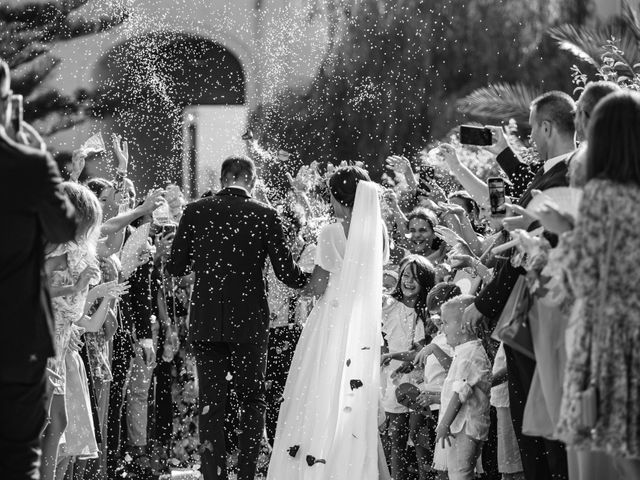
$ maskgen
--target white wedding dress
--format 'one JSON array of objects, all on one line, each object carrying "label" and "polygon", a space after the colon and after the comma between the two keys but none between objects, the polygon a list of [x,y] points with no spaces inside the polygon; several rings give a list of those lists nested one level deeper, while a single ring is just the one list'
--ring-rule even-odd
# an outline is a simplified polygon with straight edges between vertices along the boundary
[{"label": "white wedding dress", "polygon": [[320,232],[316,254],[316,264],[331,273],[328,286],[308,318],[296,349],[284,392],[267,480],[378,480],[378,439],[379,365],[381,338],[382,269],[384,253],[383,230],[376,186],[370,182],[359,182],[347,240],[341,223],[329,224]]}]

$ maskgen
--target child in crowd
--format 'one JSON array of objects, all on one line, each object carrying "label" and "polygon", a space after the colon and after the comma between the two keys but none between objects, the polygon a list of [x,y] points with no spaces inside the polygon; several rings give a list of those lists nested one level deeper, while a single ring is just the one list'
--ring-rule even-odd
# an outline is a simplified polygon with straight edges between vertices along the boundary
[{"label": "child in crowd", "polygon": [[436,432],[436,441],[445,447],[448,475],[450,480],[464,480],[473,479],[475,466],[481,452],[483,443],[488,437],[490,421],[489,408],[490,410],[491,364],[480,340],[463,324],[463,311],[474,302],[474,297],[469,295],[461,295],[450,300],[443,304],[441,309],[442,313],[443,330],[448,344],[454,348],[454,356],[442,389],[440,418]]},{"label": "child in crowd", "polygon": [[409,255],[401,265],[398,284],[392,294],[385,298],[383,307],[382,328],[387,352],[382,355],[381,385],[384,393],[382,403],[387,416],[390,445],[391,476],[397,480],[404,480],[406,476],[406,452],[409,433],[409,409],[397,402],[396,395],[397,385],[411,380],[408,375],[399,374],[395,371],[403,365],[403,361],[393,358],[394,353],[419,350],[425,343],[424,322],[426,318],[426,301],[427,295],[435,283],[435,271],[433,265],[423,257],[418,255]]},{"label": "child in crowd", "polygon": [[[442,322],[440,316],[440,306],[450,299],[461,294],[460,288],[455,284],[442,282],[436,285],[429,293],[427,297],[427,308],[430,314],[430,320],[437,329],[436,333],[429,344],[424,347],[417,355],[414,360],[414,364],[424,370],[424,381],[418,385],[421,392],[417,399],[417,403],[430,409],[431,416],[416,413],[417,418],[411,425],[411,437],[416,446],[420,476],[420,480],[426,479],[432,465],[437,474],[437,478],[447,479],[445,462],[433,464],[435,451],[438,447],[435,441],[435,431],[440,409],[440,398],[443,384],[453,357],[453,348],[447,344],[446,338],[442,330]],[[438,456],[444,460],[444,455]]]}]

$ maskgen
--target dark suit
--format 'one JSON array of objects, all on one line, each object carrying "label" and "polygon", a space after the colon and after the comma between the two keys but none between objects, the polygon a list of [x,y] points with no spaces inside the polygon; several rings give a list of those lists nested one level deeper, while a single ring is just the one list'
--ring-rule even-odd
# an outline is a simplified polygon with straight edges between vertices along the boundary
[{"label": "dark suit", "polygon": [[240,425],[239,443],[240,451],[238,480],[253,480],[264,422],[265,403],[264,388],[269,322],[269,315],[263,270],[268,256],[279,279],[291,287],[303,287],[307,280],[294,261],[286,243],[281,223],[276,211],[253,199],[242,189],[228,187],[216,195],[199,200],[187,206],[175,236],[167,269],[172,275],[183,276],[190,268],[197,274],[191,301],[189,337],[195,348],[200,389],[200,406],[205,409],[200,416],[200,439],[204,446],[202,469],[205,479],[226,478],[226,458],[224,434],[224,415],[227,392],[228,374],[231,373],[243,413]]},{"label": "dark suit", "polygon": [[46,279],[44,273],[44,242],[63,243],[73,239],[77,228],[73,208],[60,188],[61,179],[56,165],[50,155],[14,142],[2,133],[0,137],[0,204],[3,210],[0,240],[0,323],[2,331],[2,344],[0,350],[0,453],[0,479],[19,479],[36,478],[40,455],[39,436],[45,420],[45,373],[46,359],[54,355],[53,322]]},{"label": "dark suit", "polygon": [[[524,410],[535,368],[535,361],[505,345],[505,351],[507,360],[510,406],[513,425],[520,448],[525,477],[529,480],[560,479],[568,479],[566,454],[563,443],[522,435],[522,427]],[[517,204],[526,208],[532,198],[532,189],[543,190],[556,187],[568,186],[567,159],[562,160],[545,172],[541,165],[535,174],[530,170],[528,165],[520,161],[509,148],[498,156],[498,162],[511,180],[515,192],[521,194]],[[475,301],[476,308],[489,320],[489,329],[493,329],[519,276],[527,273],[524,269],[514,267],[509,260],[501,260],[496,267],[496,273],[493,279],[478,295]]]}]

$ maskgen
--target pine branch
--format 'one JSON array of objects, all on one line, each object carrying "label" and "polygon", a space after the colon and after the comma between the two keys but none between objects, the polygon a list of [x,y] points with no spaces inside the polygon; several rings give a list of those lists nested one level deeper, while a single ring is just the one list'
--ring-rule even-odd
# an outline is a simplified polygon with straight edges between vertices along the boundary
[{"label": "pine branch", "polygon": [[4,5],[0,6],[0,19],[9,22],[23,22],[27,24],[32,28],[62,21],[72,12],[87,3],[89,0],[62,0],[58,1],[51,1],[44,3],[33,2],[14,5]]},{"label": "pine branch", "polygon": [[528,121],[531,102],[542,93],[536,89],[520,83],[514,85],[499,83],[477,89],[457,102],[458,110],[463,113],[474,116],[489,119],[503,121],[513,118],[520,124],[528,125]]},{"label": "pine branch", "polygon": [[60,63],[60,59],[51,55],[45,55],[23,65],[12,71],[12,84],[13,88],[16,92],[26,96],[30,95],[32,91],[36,89],[56,67]]}]

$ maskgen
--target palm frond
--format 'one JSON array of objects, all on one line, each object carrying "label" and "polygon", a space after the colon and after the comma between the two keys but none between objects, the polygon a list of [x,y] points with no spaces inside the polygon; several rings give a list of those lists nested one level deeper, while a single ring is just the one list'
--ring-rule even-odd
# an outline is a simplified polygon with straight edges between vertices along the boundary
[{"label": "palm frond", "polygon": [[633,30],[620,25],[613,24],[605,27],[579,27],[567,24],[549,29],[548,33],[558,44],[559,48],[568,51],[579,59],[599,68],[601,58],[609,41],[615,40],[616,46],[621,50],[626,61],[631,65],[640,62],[640,50],[639,45],[640,39],[635,35]]},{"label": "palm frond", "polygon": [[528,125],[528,121],[531,102],[542,93],[538,89],[521,83],[514,84],[496,83],[475,90],[456,102],[459,111],[468,115],[488,119],[503,121],[513,118],[520,124]]}]

